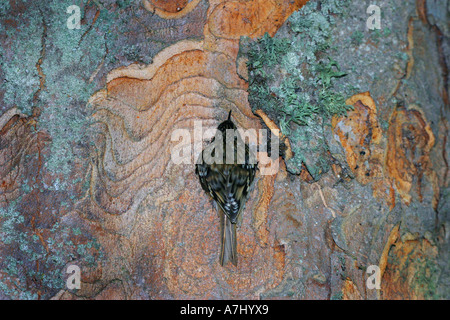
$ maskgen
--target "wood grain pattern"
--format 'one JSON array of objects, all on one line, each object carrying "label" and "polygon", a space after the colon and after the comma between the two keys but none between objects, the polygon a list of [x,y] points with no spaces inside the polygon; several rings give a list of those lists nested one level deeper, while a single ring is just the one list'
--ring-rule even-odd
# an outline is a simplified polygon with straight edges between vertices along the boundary
[{"label": "wood grain pattern", "polygon": [[[267,231],[268,209],[273,192],[274,176],[260,176],[245,210],[242,224],[238,230],[238,251],[240,262],[237,269],[230,267],[222,268],[217,262],[219,239],[219,221],[211,203],[202,190],[194,174],[193,165],[175,165],[171,160],[171,152],[175,144],[170,140],[172,132],[177,129],[193,129],[194,121],[201,120],[204,127],[215,127],[231,108],[234,122],[243,129],[261,129],[259,118],[252,113],[247,98],[247,82],[237,74],[236,59],[241,35],[258,36],[267,31],[273,34],[294,9],[301,7],[306,1],[292,3],[288,1],[272,2],[265,6],[247,1],[235,2],[210,1],[204,41],[184,40],[164,49],[154,57],[152,64],[146,66],[132,65],[113,70],[107,75],[107,87],[89,99],[93,110],[94,127],[97,133],[92,140],[95,144],[89,194],[79,205],[79,211],[107,233],[99,238],[108,249],[109,275],[103,275],[103,281],[107,282],[118,276],[122,267],[131,270],[142,267],[143,281],[142,290],[149,290],[155,297],[164,297],[159,290],[174,298],[258,298],[258,291],[269,289],[280,282],[283,275],[284,257],[274,244],[275,236]],[[171,7],[164,6],[165,13],[153,2],[156,13],[163,17],[177,18]],[[249,7],[265,9],[265,15],[251,10],[252,14],[246,18]],[[247,18],[251,22],[252,28],[240,28]],[[150,277],[151,272],[158,272],[160,276]],[[151,268],[141,265],[143,258]],[[190,2],[182,12],[196,2]],[[231,29],[223,25],[224,20]],[[230,15],[230,10],[238,12]]]}]

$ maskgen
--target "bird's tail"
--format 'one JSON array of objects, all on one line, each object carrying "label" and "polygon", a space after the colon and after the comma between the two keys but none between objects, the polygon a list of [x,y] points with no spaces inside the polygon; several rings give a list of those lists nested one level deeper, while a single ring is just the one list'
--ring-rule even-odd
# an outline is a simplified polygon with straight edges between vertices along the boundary
[{"label": "bird's tail", "polygon": [[221,234],[222,235],[221,242],[220,263],[223,267],[229,261],[235,266],[237,266],[237,252],[236,229],[236,224],[232,223],[221,209],[219,209],[220,222]]}]

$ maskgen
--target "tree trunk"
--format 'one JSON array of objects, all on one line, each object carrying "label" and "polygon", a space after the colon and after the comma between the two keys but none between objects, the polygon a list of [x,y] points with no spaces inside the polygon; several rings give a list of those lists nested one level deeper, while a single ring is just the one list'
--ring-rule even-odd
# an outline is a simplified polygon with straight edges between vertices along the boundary
[{"label": "tree trunk", "polygon": [[[268,112],[266,121],[253,112],[259,107],[249,104],[248,56],[242,37],[248,37],[251,43],[265,34],[289,37],[286,20],[305,5],[307,0],[245,1],[202,0],[86,1],[33,1],[9,0],[0,5],[2,51],[0,70],[3,85],[0,90],[0,287],[0,299],[228,299],[449,299],[448,132],[449,124],[448,77],[449,37],[447,1],[381,1],[381,31],[369,31],[366,26],[368,2],[352,1],[346,14],[336,18],[335,35],[340,67],[350,74],[343,80],[362,89],[345,98],[353,108],[344,116],[335,116],[323,137],[333,157],[329,171],[317,169],[312,155],[295,169],[283,153],[279,160],[279,170],[271,176],[258,173],[237,230],[238,266],[219,264],[220,233],[219,220],[213,202],[202,189],[193,168],[196,158],[195,127],[214,128],[232,111],[233,122],[242,129],[278,128],[281,122]],[[81,288],[68,287],[71,274],[65,272],[70,265],[80,266]],[[287,135],[297,156],[303,146],[292,136]],[[192,140],[179,142],[177,133],[187,133]],[[172,159],[181,154],[186,163],[178,164]],[[80,14],[80,29],[76,28],[78,7]]]}]

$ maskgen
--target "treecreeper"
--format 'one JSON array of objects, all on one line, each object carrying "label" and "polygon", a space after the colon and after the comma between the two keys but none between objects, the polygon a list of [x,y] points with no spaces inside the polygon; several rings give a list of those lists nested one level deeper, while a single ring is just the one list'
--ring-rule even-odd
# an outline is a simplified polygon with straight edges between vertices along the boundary
[{"label": "treecreeper", "polygon": [[222,266],[226,265],[230,261],[233,265],[237,266],[237,246],[236,231],[237,223],[245,205],[257,168],[256,156],[242,139],[235,124],[231,121],[231,110],[226,121],[220,123],[214,136],[209,145],[206,146],[200,154],[196,164],[195,172],[198,176],[203,190],[208,193],[214,201],[220,219],[221,241],[221,247],[219,261]]}]

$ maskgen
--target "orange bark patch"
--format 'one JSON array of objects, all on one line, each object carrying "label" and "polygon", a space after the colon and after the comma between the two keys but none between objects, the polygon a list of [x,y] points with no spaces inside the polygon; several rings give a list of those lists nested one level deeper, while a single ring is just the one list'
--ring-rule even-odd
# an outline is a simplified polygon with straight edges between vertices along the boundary
[{"label": "orange bark patch", "polygon": [[218,38],[231,39],[238,39],[242,36],[249,36],[253,38],[262,36],[266,32],[273,35],[284,22],[289,15],[306,4],[307,0],[284,1],[251,0],[253,1],[232,1],[217,5],[209,18],[209,28],[212,34]]},{"label": "orange bark patch", "polygon": [[198,4],[201,0],[194,0],[190,1],[186,0],[144,0],[143,3],[144,7],[151,12],[155,13],[162,18],[167,19],[175,19],[180,18],[184,16],[193,10]]},{"label": "orange bark patch", "polygon": [[246,88],[246,83],[237,75],[235,64],[222,54],[194,50],[192,51],[186,51],[175,55],[168,59],[162,66],[157,69],[152,78],[148,80],[138,79],[131,79],[125,76],[110,81],[107,88],[110,99],[115,99],[128,104],[138,110],[146,110],[156,103],[156,102],[167,89],[171,85],[183,79],[195,77],[211,78],[215,79],[222,85],[228,88]]},{"label": "orange bark patch", "polygon": [[[427,175],[433,178],[432,165],[429,156],[430,151],[434,144],[435,140],[434,136],[430,127],[426,121],[425,117],[421,110],[416,107],[407,109],[401,105],[395,108],[389,122],[388,139],[388,144],[386,154],[386,170],[390,178],[393,179],[396,189],[405,204],[409,205],[411,198],[410,193],[414,178],[417,178],[417,192],[419,201],[423,200],[421,188],[423,177]],[[435,196],[438,187],[436,179],[431,179],[435,190]]]},{"label": "orange bark patch", "polygon": [[403,240],[396,241],[390,249],[386,267],[381,282],[381,286],[382,298],[388,300],[397,299],[401,300],[410,299],[421,299],[432,298],[435,292],[434,288],[439,275],[439,270],[436,264],[436,258],[438,254],[437,247],[433,245],[430,241],[424,238],[417,238],[410,234],[403,236]]},{"label": "orange bark patch", "polygon": [[186,0],[152,0],[151,2],[153,3],[155,7],[165,11],[173,13],[177,12],[181,10],[187,5],[188,1]]},{"label": "orange bark patch", "polygon": [[335,134],[345,150],[348,165],[361,183],[365,184],[370,180],[371,172],[371,166],[366,165],[366,162],[371,159],[371,148],[373,144],[379,144],[381,137],[381,130],[379,127],[376,115],[376,107],[374,102],[368,93],[358,95],[354,96],[347,100],[347,104],[353,105],[354,110],[348,112],[348,116],[339,118],[335,117],[332,120],[332,127]]},{"label": "orange bark patch", "polygon": [[423,201],[422,188],[422,179],[426,176],[431,183],[434,193],[432,205],[435,210],[438,204],[439,186],[436,173],[432,170],[429,155],[430,151],[434,144],[435,140],[433,133],[422,112],[417,106],[411,106],[408,110],[402,106],[396,107],[390,118],[387,136],[387,147],[385,151],[381,145],[382,133],[377,121],[375,104],[368,92],[354,96],[347,100],[347,104],[351,104],[355,107],[353,111],[348,112],[348,117],[332,118],[332,128],[336,138],[340,141],[345,151],[347,161],[357,180],[363,184],[372,183],[374,197],[385,200],[391,209],[395,206],[395,197],[394,186],[405,204],[409,205],[411,198],[410,192],[413,184],[413,179],[418,179],[417,192],[419,201]]},{"label": "orange bark patch", "polygon": [[257,233],[260,244],[264,247],[268,244],[268,236],[267,219],[267,215],[268,209],[274,193],[274,189],[275,175],[270,176],[264,176],[260,181],[259,186],[258,186],[262,195],[255,210],[254,215],[254,226]]},{"label": "orange bark patch", "polygon": [[375,103],[368,92],[355,95],[348,99],[346,103],[353,106],[354,110],[348,112],[347,117],[333,117],[332,122],[332,128],[336,138],[342,145],[345,151],[347,163],[358,181],[363,184],[373,183],[373,192],[375,198],[383,199],[392,209],[395,204],[395,198],[391,197],[390,188],[391,186],[389,181],[385,179],[383,172],[383,165],[384,151],[380,145],[382,137],[382,131],[378,124],[377,115],[377,111]]},{"label": "orange bark patch", "polygon": [[393,244],[396,242],[400,235],[399,231],[400,225],[398,224],[392,229],[384,248],[382,254],[380,258],[379,265],[381,277],[382,277],[385,271],[387,265],[388,259],[388,255]]},{"label": "orange bark patch", "polygon": [[289,139],[283,134],[282,135],[281,131],[274,121],[269,118],[263,110],[259,109],[254,112],[264,121],[264,122],[267,126],[272,132],[275,135],[282,141],[286,149],[284,150],[285,156],[285,161],[289,160],[290,159],[294,156],[293,153],[290,143]]},{"label": "orange bark patch", "polygon": [[361,294],[354,283],[349,279],[346,279],[344,283],[342,288],[343,300],[362,300],[362,296]]}]

